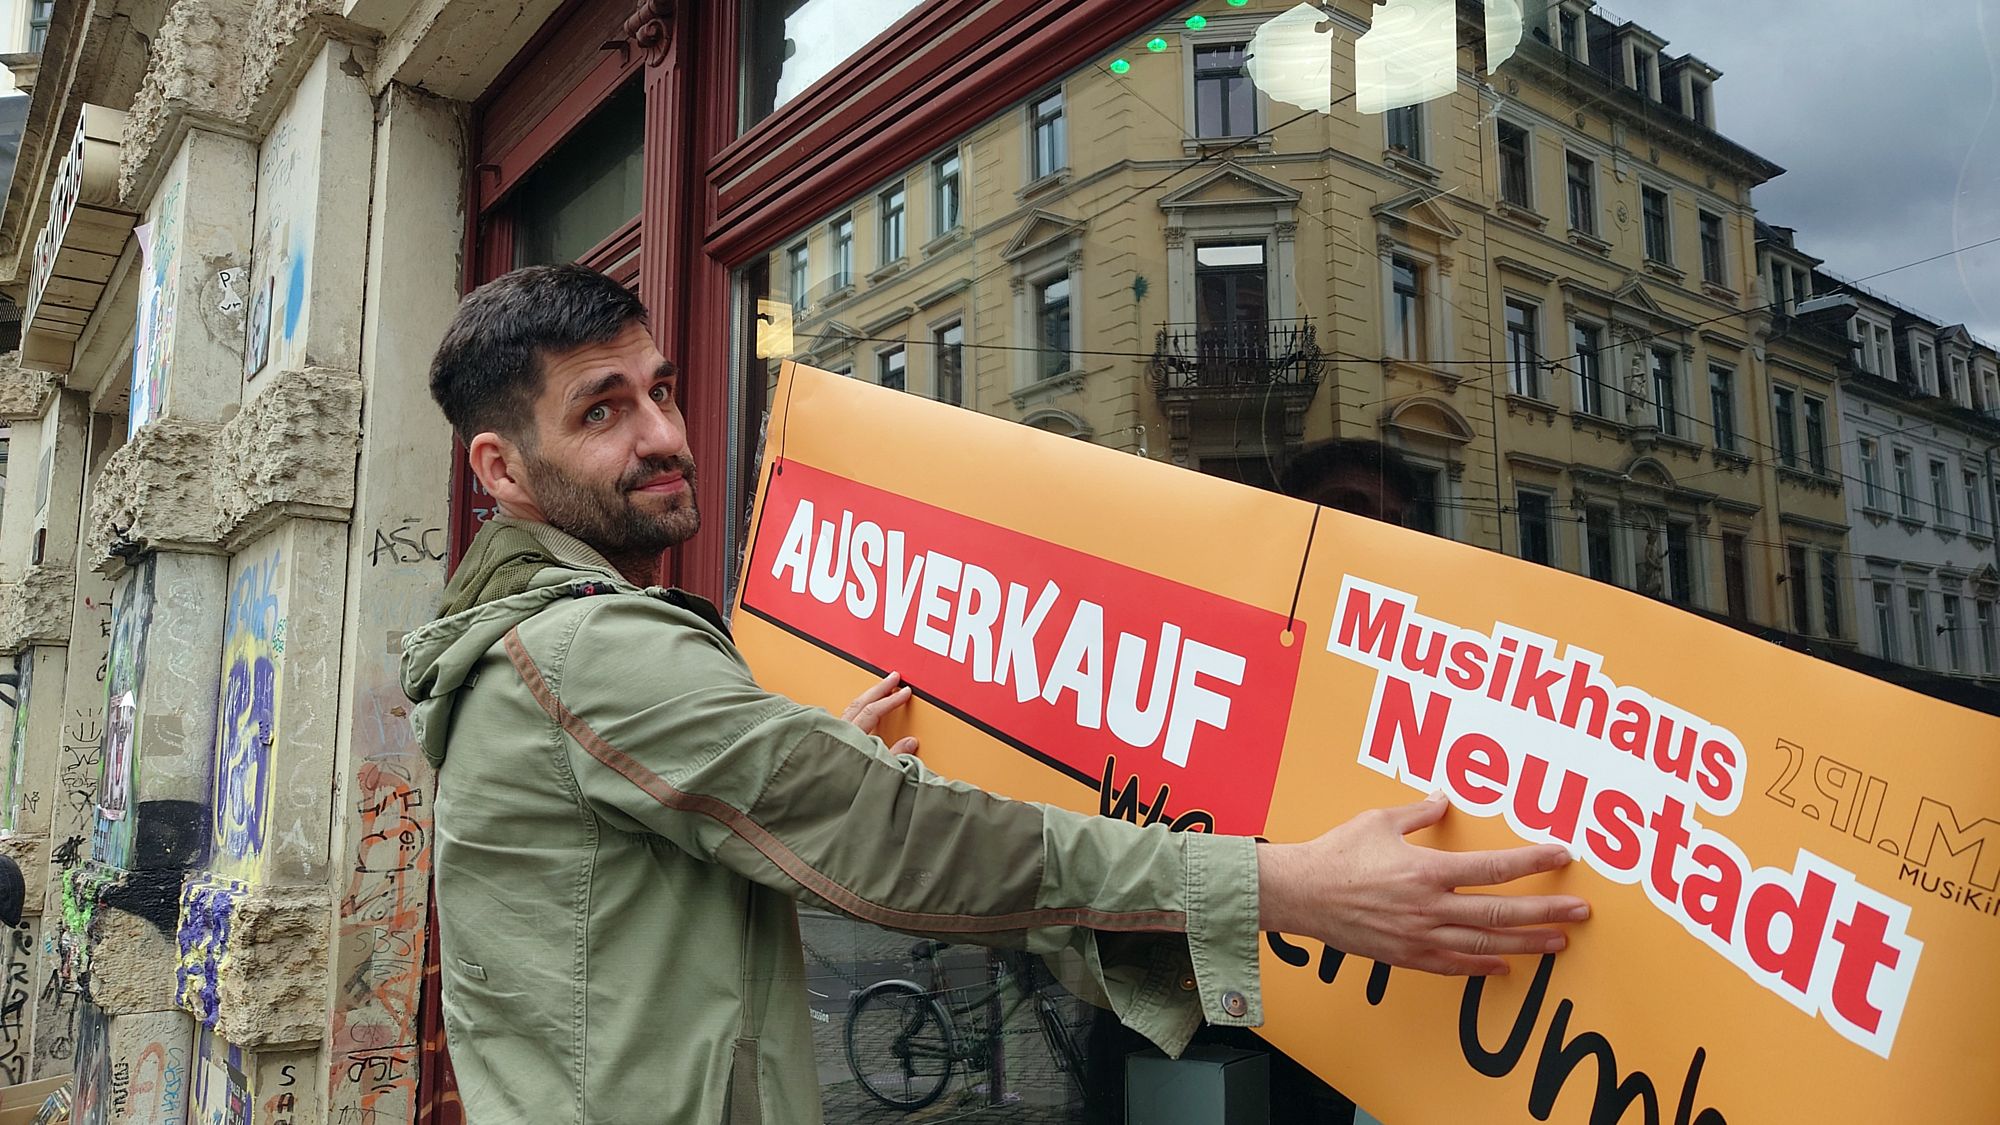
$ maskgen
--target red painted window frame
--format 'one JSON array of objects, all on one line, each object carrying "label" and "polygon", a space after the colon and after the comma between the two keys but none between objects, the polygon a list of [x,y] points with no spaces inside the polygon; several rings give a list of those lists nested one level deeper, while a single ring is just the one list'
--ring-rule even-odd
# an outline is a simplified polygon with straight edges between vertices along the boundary
[{"label": "red painted window frame", "polygon": [[[643,71],[647,98],[646,171],[637,280],[660,349],[683,370],[682,404],[696,461],[710,468],[705,529],[677,551],[662,577],[714,599],[724,596],[726,524],[738,499],[721,495],[723,467],[734,455],[727,405],[732,392],[732,273],[813,218],[866,191],[887,169],[909,165],[1174,10],[1186,0],[935,0],[912,12],[780,110],[739,134],[741,32],[738,0],[639,0],[615,36],[593,40],[575,25],[604,26],[606,12],[632,0],[573,0],[556,14],[479,105],[474,140],[495,135],[510,84],[550,66],[550,51],[600,50],[605,55],[530,128],[503,152],[479,153],[467,195],[475,221],[468,224],[467,287],[492,276],[493,260],[481,260],[477,216],[636,68]],[[648,54],[630,35],[650,18],[669,28],[665,50]],[[470,510],[454,504],[454,544],[461,548]],[[469,490],[455,484],[454,497],[470,500]]]}]

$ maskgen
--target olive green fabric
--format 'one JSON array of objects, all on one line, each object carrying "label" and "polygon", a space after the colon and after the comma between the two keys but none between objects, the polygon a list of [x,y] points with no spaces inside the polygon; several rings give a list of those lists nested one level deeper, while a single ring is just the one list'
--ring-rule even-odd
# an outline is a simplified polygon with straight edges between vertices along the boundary
[{"label": "olive green fabric", "polygon": [[[680,591],[634,588],[584,544],[545,525],[499,519],[481,531],[448,595],[449,614],[405,639],[404,684],[424,753],[439,765],[434,856],[446,1032],[471,1125],[808,1125],[821,1119],[795,899],[913,934],[1055,954],[1072,986],[1175,1054],[1200,1022],[1261,1023],[1254,842],[1144,827],[1003,799],[939,777],[833,715],[760,690],[710,605]],[[1231,991],[1248,999],[1247,1012],[1231,1018],[1222,1006]]]}]

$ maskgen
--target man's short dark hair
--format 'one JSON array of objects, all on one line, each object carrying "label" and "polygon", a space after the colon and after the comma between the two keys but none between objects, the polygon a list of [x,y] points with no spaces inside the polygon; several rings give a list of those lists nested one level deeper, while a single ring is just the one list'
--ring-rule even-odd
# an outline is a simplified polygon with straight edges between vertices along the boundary
[{"label": "man's short dark hair", "polygon": [[1367,439],[1333,439],[1308,446],[1291,457],[1280,475],[1280,491],[1289,496],[1298,497],[1306,495],[1333,474],[1343,469],[1354,469],[1380,479],[1386,491],[1392,491],[1405,500],[1413,500],[1420,495],[1421,481],[1418,473],[1398,451],[1378,441]]},{"label": "man's short dark hair", "polygon": [[479,287],[463,299],[430,365],[430,392],[462,441],[491,430],[518,442],[533,440],[532,406],[542,387],[546,357],[589,345],[608,343],[634,322],[645,324],[648,313],[635,294],[604,274],[576,265],[521,267]]}]

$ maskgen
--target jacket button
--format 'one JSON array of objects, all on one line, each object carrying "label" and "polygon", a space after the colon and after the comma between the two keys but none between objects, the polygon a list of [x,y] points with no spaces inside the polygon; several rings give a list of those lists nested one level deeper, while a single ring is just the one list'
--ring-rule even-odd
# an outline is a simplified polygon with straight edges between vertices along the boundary
[{"label": "jacket button", "polygon": [[1230,990],[1224,993],[1222,997],[1222,1008],[1230,1017],[1241,1018],[1247,1014],[1248,1008],[1247,999],[1240,991]]}]

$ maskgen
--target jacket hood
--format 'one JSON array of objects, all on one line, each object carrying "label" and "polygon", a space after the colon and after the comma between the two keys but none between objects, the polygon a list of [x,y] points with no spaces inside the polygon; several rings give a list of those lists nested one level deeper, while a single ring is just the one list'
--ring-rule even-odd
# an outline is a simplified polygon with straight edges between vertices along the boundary
[{"label": "jacket hood", "polygon": [[635,590],[606,564],[551,549],[533,523],[499,518],[482,527],[447,587],[441,617],[404,636],[401,687],[414,705],[412,721],[417,739],[433,768],[443,764],[457,691],[466,684],[481,658],[514,627],[557,602],[610,587]]}]

